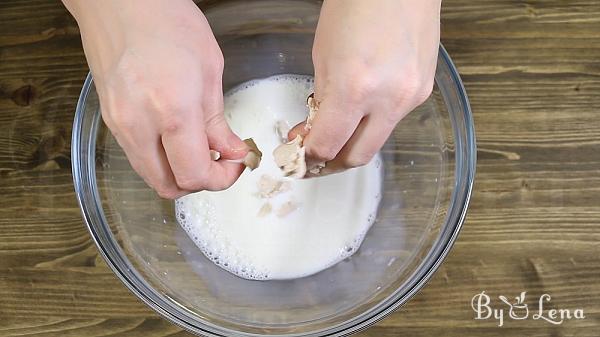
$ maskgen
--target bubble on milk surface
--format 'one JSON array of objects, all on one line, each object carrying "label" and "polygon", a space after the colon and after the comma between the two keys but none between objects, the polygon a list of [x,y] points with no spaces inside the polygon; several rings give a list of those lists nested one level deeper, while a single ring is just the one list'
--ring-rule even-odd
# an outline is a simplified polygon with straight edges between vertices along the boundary
[{"label": "bubble on milk surface", "polygon": [[[218,230],[215,229],[214,217],[215,207],[210,202],[205,201],[201,208],[201,212],[190,212],[184,201],[180,199],[175,202],[177,218],[181,226],[205,256],[218,266],[225,269],[234,274],[243,278],[255,280],[262,280],[270,278],[267,270],[260,269],[245,261],[244,257],[239,255],[235,248],[228,246],[226,240],[220,237]],[[196,224],[202,224],[201,226]]]},{"label": "bubble on milk surface", "polygon": [[[314,85],[314,77],[307,75],[302,75],[284,74],[282,75],[276,75],[265,79],[261,79],[253,80],[243,83],[225,93],[224,98],[230,98],[235,95],[242,91],[245,91],[253,87],[258,85],[259,83],[263,84],[267,82],[276,82],[284,85],[289,86],[292,91],[298,91],[298,83],[304,83],[301,87],[305,90],[302,91],[309,91],[313,89]],[[238,99],[232,99],[227,103],[234,104],[239,103]]]},{"label": "bubble on milk surface", "polygon": [[[183,199],[175,201],[176,207],[177,218],[181,226],[187,233],[204,255],[216,265],[242,278],[253,280],[266,280],[270,279],[269,270],[258,267],[249,262],[247,258],[239,254],[235,248],[227,243],[227,240],[219,236],[218,230],[215,230],[214,215],[215,207],[208,202],[203,203],[202,212],[190,212]],[[367,232],[363,231],[355,239],[345,245],[340,251],[337,257],[324,268],[326,268],[352,256],[359,248]],[[308,276],[309,274],[297,276],[299,277]],[[204,224],[200,226],[197,224]]]}]

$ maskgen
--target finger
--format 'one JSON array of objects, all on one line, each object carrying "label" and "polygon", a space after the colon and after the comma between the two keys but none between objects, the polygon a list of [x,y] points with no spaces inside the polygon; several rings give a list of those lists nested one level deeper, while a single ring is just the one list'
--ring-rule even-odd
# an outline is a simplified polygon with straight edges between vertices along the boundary
[{"label": "finger", "polygon": [[202,104],[205,115],[204,123],[207,137],[210,149],[220,152],[221,158],[234,160],[243,158],[246,154],[248,150],[247,145],[232,131],[224,117],[224,106],[222,84],[222,72],[219,71],[205,81],[207,85],[203,92]]},{"label": "finger", "polygon": [[222,113],[223,112],[217,112],[217,114],[211,119],[207,121],[205,125],[209,148],[213,150],[218,151],[223,159],[230,159],[234,160],[243,158],[248,153],[248,146],[231,130]]},{"label": "finger", "polygon": [[360,121],[362,116],[361,112],[357,111],[356,107],[345,104],[342,99],[333,98],[324,98],[312,122],[312,125],[304,141],[304,145],[306,148],[306,154],[308,162],[326,162],[335,158],[344,145],[353,134]]},{"label": "finger", "polygon": [[149,150],[141,159],[142,165],[147,168],[144,174],[144,179],[149,186],[153,187],[159,196],[168,199],[175,199],[192,192],[192,191],[182,189],[178,187],[173,173],[168,162],[166,154],[159,137],[157,136],[155,140],[149,144]]},{"label": "finger", "polygon": [[386,119],[374,114],[370,114],[363,118],[356,130],[335,159],[327,163],[326,167],[322,169],[319,175],[325,175],[368,164],[375,155],[383,146],[393,131],[396,124]]},{"label": "finger", "polygon": [[179,188],[170,167],[163,147],[160,141],[160,137],[157,133],[148,140],[148,135],[134,132],[126,132],[118,133],[117,141],[124,151],[132,167],[149,186],[155,190],[160,197],[167,199],[175,199],[191,192]]},{"label": "finger", "polygon": [[221,161],[211,161],[209,169],[209,180],[206,182],[205,189],[211,191],[218,191],[226,189],[232,186],[237,180],[243,172],[246,167],[242,164],[233,162]]},{"label": "finger", "polygon": [[162,135],[162,143],[165,149],[168,161],[175,178],[178,188],[191,191],[210,190],[222,190],[231,186],[239,176],[244,168],[239,164],[223,162],[218,162],[211,160],[210,156],[207,136],[202,125],[198,123],[188,123],[175,130],[170,130]]}]

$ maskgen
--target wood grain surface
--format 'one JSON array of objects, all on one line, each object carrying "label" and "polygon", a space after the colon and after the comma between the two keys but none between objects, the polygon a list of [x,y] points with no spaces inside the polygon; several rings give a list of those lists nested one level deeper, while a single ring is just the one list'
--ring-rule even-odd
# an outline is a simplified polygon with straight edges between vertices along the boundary
[{"label": "wood grain surface", "polygon": [[[365,332],[361,336],[600,336],[600,3],[596,0],[548,1],[486,0],[443,0],[442,41],[458,67],[470,97],[476,125],[478,148],[478,168],[474,192],[466,223],[450,255],[426,287],[400,310]],[[164,320],[139,301],[115,277],[98,254],[83,223],[74,195],[70,169],[70,132],[75,105],[87,68],[75,22],[56,0],[4,0],[0,2],[0,336],[186,336],[190,335]],[[584,308],[586,318],[553,325],[540,320],[508,321],[500,328],[494,320],[476,321],[470,305],[471,297],[484,290],[493,297],[502,294],[511,298],[526,290],[531,299],[545,293],[552,294],[552,308]]]}]

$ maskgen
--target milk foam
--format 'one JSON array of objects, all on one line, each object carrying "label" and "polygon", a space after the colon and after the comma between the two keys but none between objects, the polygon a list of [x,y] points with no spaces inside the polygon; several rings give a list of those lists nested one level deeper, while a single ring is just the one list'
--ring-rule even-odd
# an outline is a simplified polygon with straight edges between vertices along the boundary
[{"label": "milk foam", "polygon": [[[228,190],[217,192],[200,192],[185,196],[176,201],[177,220],[206,257],[221,267],[243,278],[259,280],[274,279],[291,279],[311,275],[329,267],[350,256],[358,249],[366,233],[374,221],[381,196],[382,165],[380,155],[376,156],[368,165],[338,174],[312,179],[299,180],[283,177],[272,156],[272,150],[281,143],[276,128],[277,122],[282,120],[293,126],[307,117],[306,98],[312,91],[313,83],[312,77],[297,75],[280,75],[269,78],[247,82],[225,94],[225,115],[231,127],[241,139],[252,138],[264,154],[259,169],[252,171],[246,170],[237,182]],[[265,175],[290,182],[291,189],[267,199],[260,196],[257,189],[258,180]],[[292,201],[298,208],[281,218],[275,211],[265,216],[259,216],[259,209],[268,202],[275,210]]]}]

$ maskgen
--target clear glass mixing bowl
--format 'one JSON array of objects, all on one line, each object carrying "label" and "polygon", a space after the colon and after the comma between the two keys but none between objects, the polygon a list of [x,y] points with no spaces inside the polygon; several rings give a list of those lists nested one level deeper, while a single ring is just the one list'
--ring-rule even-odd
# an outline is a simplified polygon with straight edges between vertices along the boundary
[{"label": "clear glass mixing bowl", "polygon": [[[441,46],[437,68],[435,89],[430,98],[399,124],[381,152],[384,164],[383,194],[376,221],[356,254],[331,268],[305,278],[283,281],[251,281],[239,278],[221,269],[205,258],[176,222],[173,201],[160,199],[131,169],[124,154],[101,120],[98,100],[91,76],[85,82],[76,111],[72,141],[72,158],[75,189],[86,222],[93,238],[109,266],[130,290],[151,307],[166,318],[192,332],[204,335],[242,335],[333,336],[355,332],[379,320],[405,302],[423,286],[447,254],[459,231],[465,215],[473,182],[476,156],[473,123],[465,91],[448,55]],[[312,75],[311,48],[320,6],[318,1],[261,0],[211,2],[204,9],[225,56],[224,89],[229,89],[244,81],[287,73]]]}]

